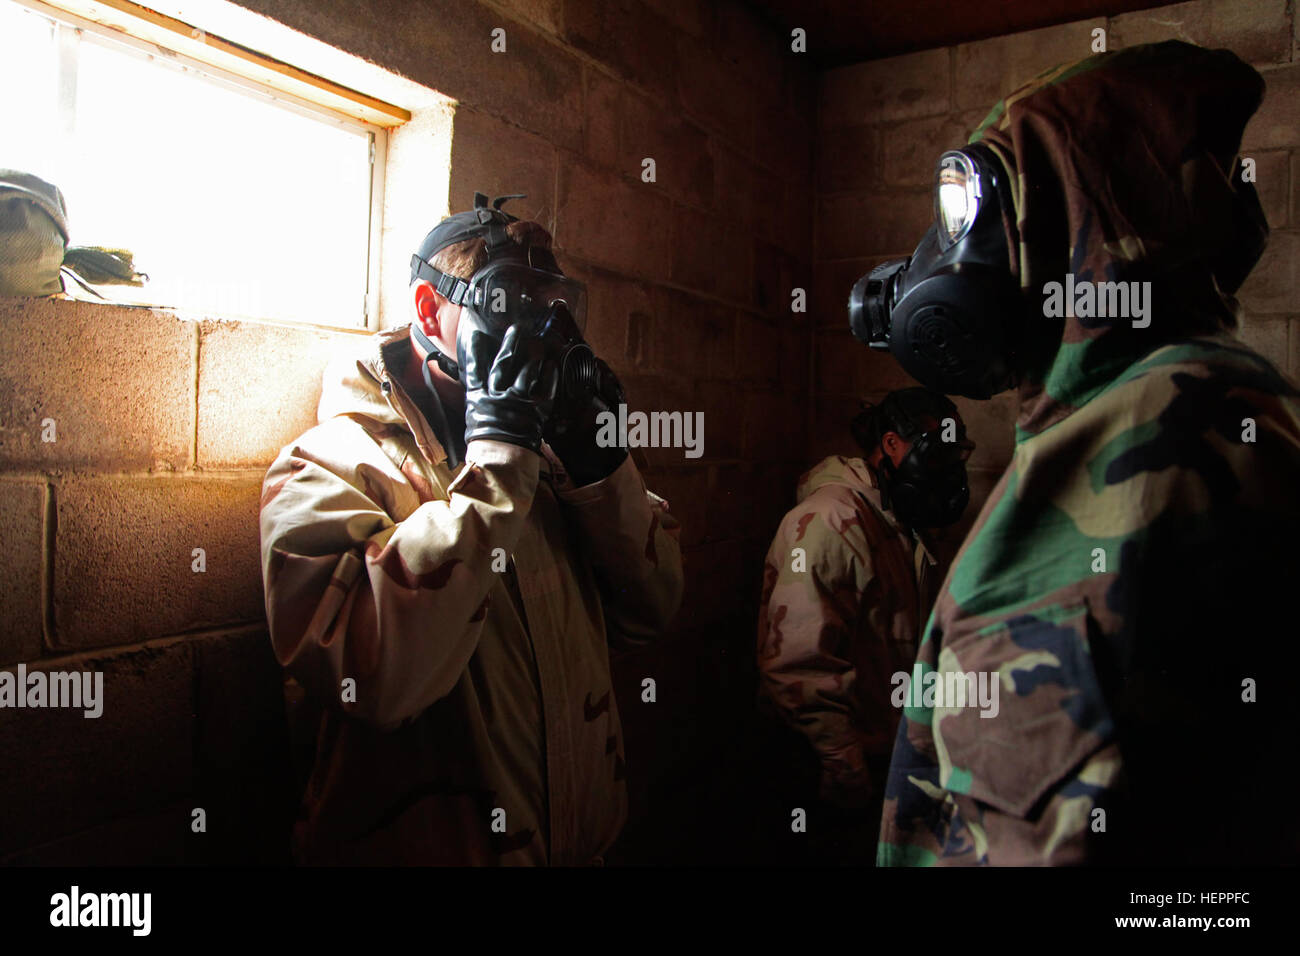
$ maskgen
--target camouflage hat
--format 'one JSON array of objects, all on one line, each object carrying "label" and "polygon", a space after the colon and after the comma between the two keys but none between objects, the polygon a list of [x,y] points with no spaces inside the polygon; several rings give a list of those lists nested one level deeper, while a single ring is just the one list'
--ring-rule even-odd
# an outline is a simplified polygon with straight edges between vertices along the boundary
[{"label": "camouflage hat", "polygon": [[61,190],[31,173],[5,169],[0,171],[0,295],[11,296],[49,295],[62,291],[60,272],[69,235],[66,205]]}]

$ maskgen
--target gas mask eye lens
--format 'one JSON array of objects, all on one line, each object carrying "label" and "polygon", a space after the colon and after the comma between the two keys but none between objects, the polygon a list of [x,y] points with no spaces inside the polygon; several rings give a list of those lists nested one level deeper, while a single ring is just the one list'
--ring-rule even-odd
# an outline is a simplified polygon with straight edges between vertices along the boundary
[{"label": "gas mask eye lens", "polygon": [[960,240],[969,232],[978,212],[980,193],[979,175],[972,160],[961,151],[949,151],[942,155],[936,167],[934,193],[934,211],[940,248],[945,251]]}]

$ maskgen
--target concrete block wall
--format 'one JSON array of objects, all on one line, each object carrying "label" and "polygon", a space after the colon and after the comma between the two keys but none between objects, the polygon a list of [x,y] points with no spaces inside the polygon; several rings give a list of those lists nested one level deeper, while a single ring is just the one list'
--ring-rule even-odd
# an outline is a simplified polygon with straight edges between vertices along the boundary
[{"label": "concrete block wall", "polygon": [[[932,166],[943,150],[961,146],[997,100],[1040,71],[1090,54],[1093,29],[1105,28],[1108,50],[1171,38],[1230,49],[1261,71],[1268,86],[1264,103],[1246,130],[1241,153],[1257,160],[1258,188],[1272,231],[1268,250],[1239,294],[1246,314],[1239,336],[1292,376],[1300,376],[1300,294],[1296,271],[1300,250],[1300,40],[1300,22],[1288,0],[1197,0],[1111,17],[1101,17],[825,71],[819,77],[817,116],[813,373],[811,455],[857,452],[847,427],[861,397],[876,399],[893,389],[915,384],[887,354],[872,353],[855,343],[848,331],[845,304],[854,281],[879,262],[910,255],[932,218],[931,187]],[[959,408],[978,447],[970,463],[973,504],[951,537],[958,541],[1011,457],[1016,403],[1010,394],[981,403],[958,399]]]},{"label": "concrete block wall", "polygon": [[[736,2],[399,2],[243,0],[241,5],[453,98],[447,206],[467,209],[474,191],[529,194],[508,208],[551,229],[562,264],[590,286],[588,338],[623,378],[634,409],[704,412],[704,455],[688,460],[680,448],[637,451],[647,481],[681,517],[689,588],[678,624],[662,644],[616,662],[616,683],[624,711],[633,802],[625,859],[649,859],[700,814],[682,787],[707,767],[752,703],[752,636],[763,553],[804,466],[811,322],[790,310],[791,288],[811,285],[812,74],[777,31]],[[0,783],[0,858],[29,863],[96,859],[114,862],[282,858],[293,793],[279,677],[264,628],[257,528],[260,479],[279,448],[314,423],[321,371],[332,349],[362,333],[249,322],[183,321],[163,312],[46,300],[4,300],[0,313],[0,524],[19,545],[7,550],[0,665],[103,666],[110,708],[99,722],[58,711],[0,711],[0,750],[20,772]],[[438,211],[419,221],[432,196],[422,187],[411,210],[401,202],[404,187],[446,169],[444,113],[434,109],[392,138],[384,238],[384,327],[407,322],[393,281]],[[652,712],[639,704],[640,680],[656,676],[660,698]],[[194,806],[210,811],[207,842],[188,830]],[[82,351],[66,332],[89,329],[95,351]],[[40,442],[40,422],[56,418],[58,442]],[[495,27],[506,29],[507,53],[489,50]],[[206,549],[206,573],[190,570],[195,546]],[[655,159],[656,182],[641,180],[645,158]]]},{"label": "concrete block wall", "polygon": [[[762,554],[804,468],[828,451],[855,453],[845,427],[859,400],[910,383],[893,364],[849,340],[843,308],[851,283],[878,260],[908,254],[930,220],[929,167],[942,148],[959,143],[997,97],[1036,70],[1087,52],[1092,25],[1105,26],[1112,46],[1175,35],[1233,48],[1266,72],[1269,98],[1247,135],[1275,236],[1242,297],[1250,313],[1242,336],[1295,375],[1300,354],[1295,272],[1300,172],[1295,19],[1286,2],[1196,2],[811,74],[781,33],[732,0],[480,0],[476,2],[241,0],[241,5],[453,97],[448,207],[465,209],[473,191],[529,193],[512,208],[551,228],[564,266],[589,283],[589,340],[621,375],[635,408],[705,412],[705,453],[699,460],[665,448],[637,452],[648,482],[682,519],[688,586],[684,610],[666,642],[615,662],[615,683],[624,714],[633,809],[621,857],[630,861],[699,859],[715,841],[707,809],[745,798],[721,768],[753,696],[752,631]],[[0,664],[104,672],[107,704],[99,721],[58,710],[0,711],[0,756],[13,771],[0,780],[0,862],[154,862],[285,859],[286,823],[296,802],[278,672],[263,617],[256,520],[261,476],[277,450],[314,422],[320,373],[330,352],[362,333],[249,322],[184,321],[163,312],[48,300],[0,300],[0,525],[6,540],[0,610]],[[1010,456],[1014,403],[1006,399],[962,408],[980,448],[972,467],[977,498],[985,494]],[[399,152],[414,159],[390,183],[389,204],[425,163],[442,169],[443,116],[429,116],[429,126],[405,130]],[[386,220],[386,274],[399,270],[424,228],[409,209]],[[653,714],[638,705],[642,677],[656,676],[660,695]],[[808,315],[789,311],[794,287],[810,290]],[[208,811],[208,835],[190,832],[193,808]],[[489,52],[493,28],[507,30],[507,53]],[[386,326],[406,321],[395,309],[386,283]],[[641,181],[643,159],[655,159],[657,182]],[[207,571],[192,571],[193,548],[204,547]],[[56,420],[57,441],[40,440],[45,418]]]},{"label": "concrete block wall", "polygon": [[[70,863],[288,861],[287,827],[294,805],[281,677],[266,632],[259,558],[258,514],[261,480],[274,453],[314,421],[321,365],[333,347],[359,333],[217,321],[185,321],[163,311],[50,299],[2,299],[0,305],[0,515],[6,543],[0,599],[0,668],[103,673],[102,716],[88,720],[79,709],[0,710],[0,754],[9,770],[0,781],[0,861]],[[206,812],[206,834],[190,828],[195,808]],[[203,549],[203,571],[195,570],[197,548]]]}]

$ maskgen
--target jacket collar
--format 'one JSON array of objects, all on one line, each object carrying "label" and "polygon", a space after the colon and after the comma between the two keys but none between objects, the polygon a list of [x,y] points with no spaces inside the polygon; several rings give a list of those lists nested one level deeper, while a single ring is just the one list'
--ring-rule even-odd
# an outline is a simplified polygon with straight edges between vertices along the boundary
[{"label": "jacket collar", "polygon": [[434,465],[447,461],[447,454],[416,402],[402,385],[402,372],[412,356],[408,324],[376,333],[364,338],[361,345],[328,365],[323,377],[321,398],[318,408],[318,421],[323,422],[338,415],[361,416],[380,422],[403,425],[410,430],[421,453]]}]

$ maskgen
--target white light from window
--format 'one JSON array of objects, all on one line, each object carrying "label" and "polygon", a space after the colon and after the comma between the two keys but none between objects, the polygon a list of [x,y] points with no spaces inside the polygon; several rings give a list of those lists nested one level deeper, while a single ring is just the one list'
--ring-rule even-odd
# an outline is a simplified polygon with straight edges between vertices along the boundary
[{"label": "white light from window", "polygon": [[56,184],[66,197],[72,244],[126,248],[150,279],[144,288],[101,287],[108,297],[219,315],[273,318],[355,327],[363,325],[370,222],[370,137],[366,130],[292,111],[265,97],[220,83],[171,62],[59,25],[0,0],[0,104],[7,126],[0,143],[0,166],[27,170]]}]

